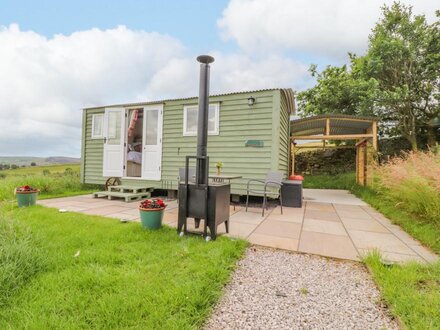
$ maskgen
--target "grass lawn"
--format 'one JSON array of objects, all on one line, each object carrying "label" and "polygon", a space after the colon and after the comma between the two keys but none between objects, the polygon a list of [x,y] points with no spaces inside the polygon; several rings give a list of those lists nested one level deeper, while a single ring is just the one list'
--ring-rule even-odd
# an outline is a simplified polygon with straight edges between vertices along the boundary
[{"label": "grass lawn", "polygon": [[[440,262],[430,265],[410,264],[389,266],[382,263],[378,255],[372,255],[364,259],[381,291],[383,299],[389,306],[392,311],[404,324],[408,329],[440,329]],[[414,237],[437,253],[440,253],[440,226],[434,221],[428,221],[413,213],[408,212],[403,204],[386,194],[386,191],[379,192],[367,187],[362,187],[355,184],[355,173],[345,173],[336,175],[318,175],[305,177],[304,187],[311,188],[347,189],[368,203],[389,218],[393,223],[397,224]]]},{"label": "grass lawn", "polygon": [[404,265],[384,265],[377,256],[371,255],[365,261],[381,291],[382,296],[394,315],[398,316],[407,329],[440,329],[440,261],[433,265],[408,264]]},{"label": "grass lawn", "polygon": [[246,242],[222,237],[216,241],[207,243],[199,237],[179,237],[174,230],[167,227],[153,232],[143,230],[138,223],[121,224],[118,220],[73,213],[60,213],[56,210],[38,206],[21,209],[4,204],[1,210],[0,240],[0,269],[6,269],[0,277],[0,328],[63,329],[82,328],[191,329],[200,327],[206,319],[246,246]]}]

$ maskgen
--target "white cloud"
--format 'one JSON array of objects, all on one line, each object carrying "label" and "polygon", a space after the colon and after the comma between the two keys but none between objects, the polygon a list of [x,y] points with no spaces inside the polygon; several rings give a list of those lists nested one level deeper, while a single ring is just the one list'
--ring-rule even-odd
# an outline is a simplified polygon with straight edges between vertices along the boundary
[{"label": "white cloud", "polygon": [[[380,16],[380,8],[384,3],[391,4],[392,0],[297,0],[231,0],[218,23],[224,39],[234,39],[243,50],[261,53],[286,50],[316,55],[337,60],[344,58],[349,51],[359,53],[366,49],[368,36],[372,28]],[[438,0],[406,0],[402,3],[414,5],[414,13],[418,14],[425,13],[429,19],[433,19],[438,8]]]},{"label": "white cloud", "polygon": [[[0,155],[79,155],[81,131],[81,109],[88,106],[198,95],[198,64],[195,60],[195,54],[190,54],[178,40],[162,34],[131,30],[123,26],[107,30],[94,29],[48,38],[31,31],[21,31],[17,25],[0,28],[0,71],[2,75],[0,81]],[[211,77],[213,93],[272,87],[302,87],[307,80],[306,66],[293,60],[274,55],[254,58],[248,54],[240,53],[228,55],[213,51],[216,61],[213,65]]]},{"label": "white cloud", "polygon": [[0,28],[0,71],[2,75],[0,82],[0,154],[53,154],[79,155],[80,142],[81,108],[89,105],[106,104],[114,102],[135,101],[157,70],[165,65],[172,57],[181,55],[185,52],[180,42],[168,36],[140,31],[132,31],[123,26],[104,31],[96,29],[74,33],[68,36],[57,35],[49,39],[30,31],[20,31],[17,25]]}]

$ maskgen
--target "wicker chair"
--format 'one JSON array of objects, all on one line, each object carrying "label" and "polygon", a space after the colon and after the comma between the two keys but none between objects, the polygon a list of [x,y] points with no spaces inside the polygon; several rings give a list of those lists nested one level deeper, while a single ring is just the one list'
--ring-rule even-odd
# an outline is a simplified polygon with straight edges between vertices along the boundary
[{"label": "wicker chair", "polygon": [[[282,196],[281,191],[282,181],[284,177],[284,174],[279,172],[268,172],[266,176],[265,180],[260,180],[252,179],[248,181],[247,186],[246,209],[247,213],[249,198],[249,193],[251,193],[263,196],[262,215],[264,217],[264,212],[267,207],[267,196],[271,197],[272,196],[278,197],[280,201],[281,213],[283,212],[282,207]],[[259,184],[261,188],[259,189],[255,188],[251,188],[251,184]]]}]

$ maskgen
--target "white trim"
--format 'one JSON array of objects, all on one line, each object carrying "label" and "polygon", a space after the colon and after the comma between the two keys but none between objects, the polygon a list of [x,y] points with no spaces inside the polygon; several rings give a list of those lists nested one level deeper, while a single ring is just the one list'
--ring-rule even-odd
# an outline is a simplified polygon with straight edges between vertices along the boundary
[{"label": "white trim", "polygon": [[[183,136],[197,136],[197,132],[188,132],[187,129],[187,112],[188,108],[198,108],[197,104],[193,105],[184,105],[183,112]],[[220,113],[219,115],[220,109],[220,103],[211,103],[210,102],[209,107],[214,106],[215,108],[215,130],[213,131],[208,131],[208,135],[219,135],[219,121]]]},{"label": "white trim", "polygon": [[[104,136],[104,113],[101,113],[97,114],[93,114],[92,117],[92,124],[91,139],[102,139]],[[98,116],[101,117],[101,133],[100,135],[96,135],[94,134],[95,126],[95,121]]]},{"label": "white trim", "polygon": [[[162,172],[162,156],[163,150],[162,146],[163,142],[163,120],[164,104],[154,104],[156,105],[151,105],[143,107],[143,123],[142,158],[141,179],[151,181],[160,181]],[[155,175],[153,175],[150,177],[146,177],[144,165],[147,161],[146,156],[147,148],[149,147],[146,143],[146,125],[147,111],[151,111],[154,110],[158,110],[157,145],[159,158],[158,165],[158,170]]]}]

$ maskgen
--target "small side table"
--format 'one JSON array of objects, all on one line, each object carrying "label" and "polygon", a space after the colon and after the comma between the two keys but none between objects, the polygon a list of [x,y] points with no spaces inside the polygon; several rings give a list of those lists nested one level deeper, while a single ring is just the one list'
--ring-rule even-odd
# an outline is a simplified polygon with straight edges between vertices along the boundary
[{"label": "small side table", "polygon": [[302,180],[286,180],[282,182],[281,192],[282,194],[282,205],[288,207],[292,207],[301,208],[302,206],[303,195]]}]

